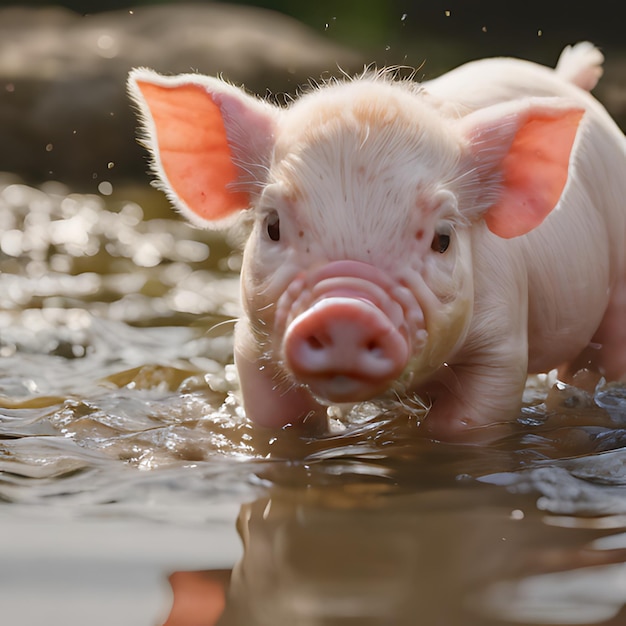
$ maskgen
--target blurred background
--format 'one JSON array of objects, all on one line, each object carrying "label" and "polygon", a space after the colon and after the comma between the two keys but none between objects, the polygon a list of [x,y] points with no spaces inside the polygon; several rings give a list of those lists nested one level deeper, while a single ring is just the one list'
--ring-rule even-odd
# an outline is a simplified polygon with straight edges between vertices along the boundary
[{"label": "blurred background", "polygon": [[[388,37],[399,37],[398,16],[407,13],[403,40],[424,31],[446,37],[458,36],[468,39],[475,38],[479,32],[489,32],[489,37],[481,37],[486,50],[495,40],[508,41],[512,49],[523,49],[529,47],[530,41],[524,42],[526,35],[542,29],[547,37],[564,36],[576,39],[582,37],[591,38],[601,45],[611,41],[618,42],[623,41],[623,25],[618,15],[619,3],[614,0],[599,0],[593,3],[574,3],[561,0],[528,0],[516,2],[503,2],[499,0],[320,0],[314,2],[298,2],[294,0],[232,0],[223,4],[236,4],[260,7],[280,12],[297,19],[319,30],[331,19],[335,19],[332,37],[364,46],[383,43]],[[83,14],[158,4],[183,5],[190,4],[190,0],[147,0],[131,2],[124,0],[59,0],[56,4]],[[55,4],[39,0],[27,0],[21,3],[2,1],[0,5],[12,5],[40,7]],[[195,4],[211,4],[205,0],[196,0]]]},{"label": "blurred background", "polygon": [[293,94],[310,80],[341,72],[356,73],[366,64],[419,66],[418,80],[431,78],[467,60],[492,55],[513,55],[553,65],[564,45],[587,39],[600,46],[606,55],[606,73],[595,93],[622,126],[626,128],[626,49],[618,1],[597,0],[592,4],[539,0],[504,2],[497,0],[317,0],[313,3],[290,0],[210,2],[95,0],[60,0],[55,3],[32,1],[0,3],[0,170],[12,172],[31,184],[56,179],[80,191],[108,192],[122,183],[148,183],[146,156],[135,140],[136,121],[125,92],[125,77],[132,66],[150,66],[164,73],[196,71],[221,75],[263,96]]}]

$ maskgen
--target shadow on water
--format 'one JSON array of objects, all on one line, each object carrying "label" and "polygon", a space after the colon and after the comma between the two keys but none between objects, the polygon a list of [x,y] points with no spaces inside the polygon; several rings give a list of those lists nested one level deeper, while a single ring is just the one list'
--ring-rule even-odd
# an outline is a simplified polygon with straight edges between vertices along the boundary
[{"label": "shadow on water", "polygon": [[8,178],[0,187],[0,431],[1,601],[8,624],[39,624],[43,615],[55,615],[54,623],[203,625],[216,624],[413,624],[458,626],[626,624],[626,389],[582,371],[570,387],[544,375],[528,381],[524,408],[516,423],[496,426],[497,437],[489,444],[446,444],[419,437],[420,408],[397,403],[360,405],[347,414],[333,414],[328,435],[309,437],[288,429],[274,434],[253,427],[240,412],[231,352],[232,319],[238,314],[236,274],[240,257],[221,240],[161,214],[152,197],[102,197],[72,194],[58,185],[33,189]]}]

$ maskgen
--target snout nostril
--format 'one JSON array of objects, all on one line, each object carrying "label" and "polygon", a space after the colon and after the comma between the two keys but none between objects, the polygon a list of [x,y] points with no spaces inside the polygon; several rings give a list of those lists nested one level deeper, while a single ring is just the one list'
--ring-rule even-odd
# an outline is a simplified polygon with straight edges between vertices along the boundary
[{"label": "snout nostril", "polygon": [[385,349],[383,345],[379,341],[375,340],[370,340],[365,346],[365,352],[371,357],[378,360],[385,357]]},{"label": "snout nostril", "polygon": [[306,341],[308,345],[311,349],[316,351],[321,350],[325,347],[322,341],[316,336],[312,335],[307,338]]}]

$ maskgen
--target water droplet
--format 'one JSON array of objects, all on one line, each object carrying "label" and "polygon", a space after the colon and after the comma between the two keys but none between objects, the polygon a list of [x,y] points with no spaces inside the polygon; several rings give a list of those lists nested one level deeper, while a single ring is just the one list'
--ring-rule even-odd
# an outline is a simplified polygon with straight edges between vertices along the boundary
[{"label": "water droplet", "polygon": [[52,143],[48,143],[45,147],[46,152],[50,152],[52,151],[54,147]]},{"label": "water droplet", "polygon": [[111,48],[115,42],[114,38],[110,35],[105,34],[98,37],[97,43],[98,47],[103,50]]},{"label": "water droplet", "polygon": [[116,57],[119,51],[119,46],[117,40],[111,35],[106,33],[99,36],[96,42],[97,50],[98,55],[104,58],[112,58]]},{"label": "water droplet", "polygon": [[106,181],[103,181],[99,183],[98,188],[99,193],[103,195],[108,196],[112,194],[113,190],[113,186],[110,182]]}]

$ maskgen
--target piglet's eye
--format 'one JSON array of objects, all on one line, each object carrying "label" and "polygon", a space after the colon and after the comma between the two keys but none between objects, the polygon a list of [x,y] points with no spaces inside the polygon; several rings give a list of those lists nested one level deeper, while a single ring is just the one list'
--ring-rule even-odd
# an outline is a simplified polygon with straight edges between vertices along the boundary
[{"label": "piglet's eye", "polygon": [[276,211],[271,211],[265,219],[265,226],[269,239],[276,242],[280,240],[280,222],[278,214]]},{"label": "piglet's eye", "polygon": [[449,248],[450,244],[450,235],[445,233],[436,233],[431,244],[431,249],[436,252],[443,253]]}]

